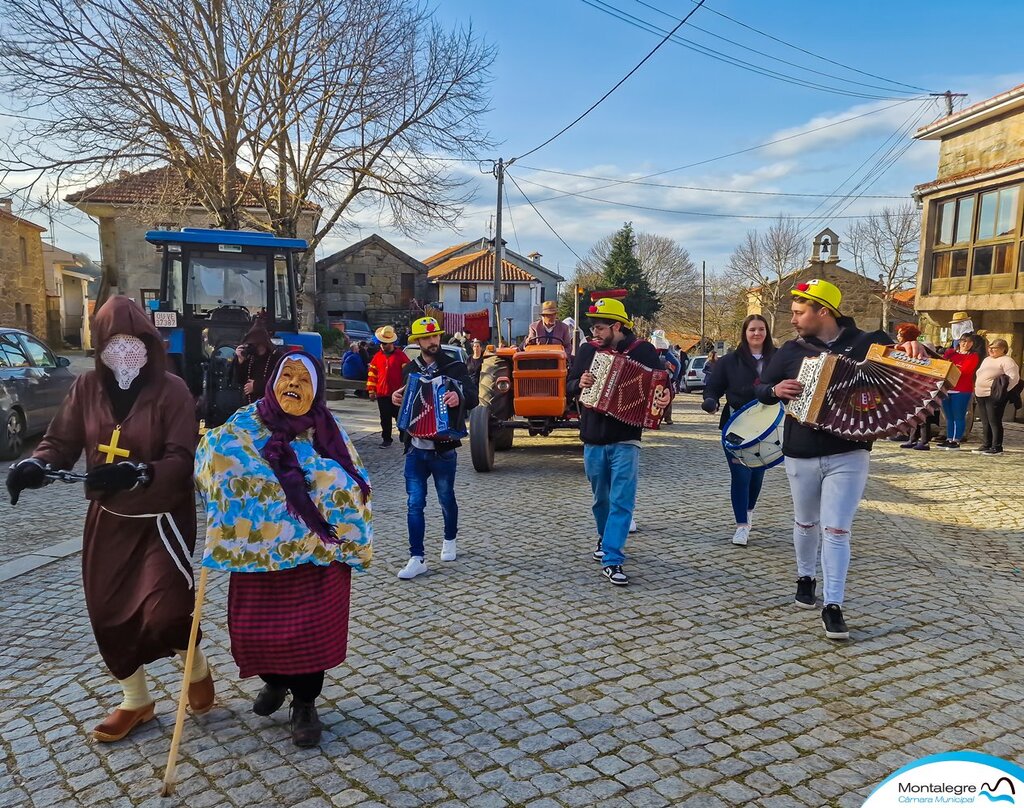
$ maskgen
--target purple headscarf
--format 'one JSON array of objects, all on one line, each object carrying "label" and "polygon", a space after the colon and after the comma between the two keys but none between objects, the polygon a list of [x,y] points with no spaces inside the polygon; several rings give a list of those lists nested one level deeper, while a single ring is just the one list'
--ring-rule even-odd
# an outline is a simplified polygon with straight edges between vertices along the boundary
[{"label": "purple headscarf", "polygon": [[[325,383],[322,364],[310,354],[299,350],[293,350],[281,356],[268,378],[265,396],[257,404],[257,415],[272,434],[260,453],[273,471],[284,491],[288,513],[301,521],[324,542],[338,544],[335,528],[328,523],[310,496],[306,478],[291,443],[296,436],[309,429],[313,429],[313,446],[321,456],[336,461],[360,487],[365,503],[370,493],[370,486],[357,470],[332,413],[325,404]],[[312,406],[306,414],[301,416],[288,415],[281,407],[273,388],[283,361],[304,357],[316,369],[316,389]]]}]

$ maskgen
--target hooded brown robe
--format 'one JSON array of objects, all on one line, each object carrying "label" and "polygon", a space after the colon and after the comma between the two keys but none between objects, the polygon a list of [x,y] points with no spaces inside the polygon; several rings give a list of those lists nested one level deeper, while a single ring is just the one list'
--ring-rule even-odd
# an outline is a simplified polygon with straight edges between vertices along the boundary
[{"label": "hooded brown robe", "polygon": [[[92,325],[98,368],[78,378],[33,456],[57,468],[71,469],[85,450],[88,469],[108,461],[99,444],[110,444],[113,430],[120,425],[119,446],[131,454],[113,459],[147,463],[154,474],[148,487],[112,493],[86,491],[91,501],[85,523],[82,561],[85,603],[103,660],[116,678],[125,680],[142,665],[187,648],[194,598],[191,556],[196,540],[196,517],[192,471],[197,438],[194,400],[183,380],[166,372],[163,341],[143,309],[126,297],[113,297],[97,312]],[[103,379],[111,376],[98,357],[110,338],[118,333],[142,338],[147,347],[147,363],[140,374],[141,389],[127,416],[118,423]]]}]

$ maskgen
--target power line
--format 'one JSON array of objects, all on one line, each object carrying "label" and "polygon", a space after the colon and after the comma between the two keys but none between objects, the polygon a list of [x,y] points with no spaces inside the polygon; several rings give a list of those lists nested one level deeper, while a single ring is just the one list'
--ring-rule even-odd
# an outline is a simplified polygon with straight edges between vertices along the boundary
[{"label": "power line", "polygon": [[[849,84],[891,92],[897,92],[906,93],[906,90],[895,90],[890,86],[885,86],[863,82],[826,72],[817,70],[779,57],[721,35],[695,24],[691,24],[691,28],[714,38],[728,43],[742,49],[795,68],[803,71],[838,80]],[[633,0],[638,4],[673,20],[679,19],[663,10],[642,0]],[[899,84],[906,86],[899,82],[893,82],[886,79],[880,79],[890,84]]]},{"label": "power line", "polygon": [[582,264],[583,260],[561,236],[552,226],[529,198],[521,188],[515,178],[507,173],[505,175],[515,186],[519,192],[538,216],[555,236],[577,259]]},{"label": "power line", "polygon": [[505,203],[509,218],[510,223],[512,227],[516,243],[517,251],[522,255],[522,249],[520,245],[517,232],[511,212],[511,206],[509,202],[507,187],[502,190],[504,190]]},{"label": "power line", "polygon": [[[673,32],[669,32],[664,41],[670,39],[676,44],[711,58],[782,82],[844,96],[876,100],[889,100],[893,95],[883,96],[862,91],[834,87],[778,72],[766,67],[749,62],[687,39],[673,36]],[[641,30],[658,35],[665,33],[663,28],[619,9],[604,0],[580,0],[593,8]]]},{"label": "power line", "polygon": [[820,60],[862,75],[923,92],[930,92],[926,88],[920,87],[891,79],[855,68],[806,49],[777,37],[710,7],[707,7],[707,11],[744,28],[767,38],[775,42]]},{"label": "power line", "polygon": [[[615,206],[664,213],[702,217],[739,219],[804,220],[810,217],[803,216],[736,214],[729,214],[661,208],[594,197],[587,194],[568,191],[556,188],[529,180],[521,179],[525,183],[560,193],[561,196],[539,201],[543,202],[569,196]],[[866,218],[865,216],[838,217],[855,219]],[[505,174],[514,182],[511,174]]]},{"label": "power line", "polygon": [[[548,169],[520,165],[521,168],[542,173],[560,175],[611,183],[633,185],[658,188],[688,190],[704,192],[786,197],[807,198],[831,198],[833,194],[798,193],[761,191],[741,189],[728,189],[646,182],[641,180],[619,179]],[[874,195],[868,198],[887,199],[907,199],[907,194],[902,195]]]},{"label": "power line", "polygon": [[508,165],[539,150],[559,137],[582,120],[606,99],[626,81],[662,47],[686,22],[699,9],[703,6],[705,0],[699,0],[694,8],[632,69],[599,99],[579,116],[557,133],[539,145],[519,156],[509,161]]}]

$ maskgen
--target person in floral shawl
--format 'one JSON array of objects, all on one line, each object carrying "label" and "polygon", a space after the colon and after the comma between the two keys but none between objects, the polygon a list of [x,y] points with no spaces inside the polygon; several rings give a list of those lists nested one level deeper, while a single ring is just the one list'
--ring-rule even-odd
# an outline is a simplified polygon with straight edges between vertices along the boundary
[{"label": "person in floral shawl", "polygon": [[270,374],[264,398],[237,411],[223,426],[210,430],[201,442],[195,459],[196,484],[206,500],[207,530],[203,566],[231,572],[228,600],[228,623],[232,654],[243,678],[258,676],[265,682],[252,707],[256,714],[267,717],[278,710],[291,692],[291,730],[294,743],[303,748],[320,743],[321,727],[315,704],[323,687],[325,671],[342,663],[346,657],[351,571],[364,572],[373,558],[370,489],[367,473],[350,439],[325,404],[324,375],[320,362],[308,353],[296,351],[282,355]]}]

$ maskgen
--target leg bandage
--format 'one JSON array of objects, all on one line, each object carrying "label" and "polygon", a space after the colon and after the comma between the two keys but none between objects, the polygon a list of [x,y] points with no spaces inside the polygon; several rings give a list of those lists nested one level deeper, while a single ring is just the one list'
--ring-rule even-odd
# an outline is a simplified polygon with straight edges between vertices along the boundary
[{"label": "leg bandage", "polygon": [[123,700],[118,708],[125,710],[135,711],[147,706],[153,702],[153,698],[149,692],[146,679],[144,666],[140,666],[131,676],[119,682],[123,692]]},{"label": "leg bandage", "polygon": [[[207,660],[201,649],[197,647],[194,653],[193,663],[190,678],[190,682],[194,683],[203,679],[208,675],[209,671]],[[175,650],[180,657],[183,663],[186,661],[187,652],[184,650]]]}]

